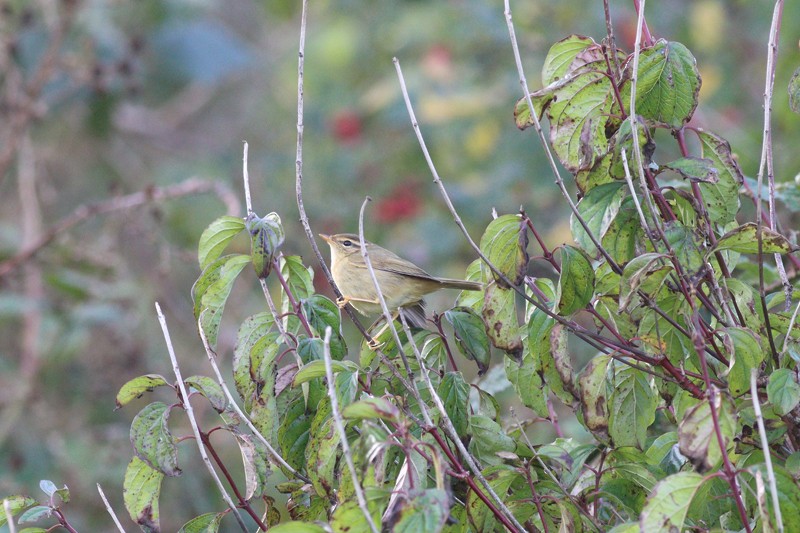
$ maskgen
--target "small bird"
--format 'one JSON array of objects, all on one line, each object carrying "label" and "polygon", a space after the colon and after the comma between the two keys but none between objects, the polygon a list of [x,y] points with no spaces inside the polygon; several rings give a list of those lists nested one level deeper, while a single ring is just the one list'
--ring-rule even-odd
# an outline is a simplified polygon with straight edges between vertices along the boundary
[{"label": "small bird", "polygon": [[[422,299],[425,295],[444,288],[477,291],[484,289],[482,283],[457,279],[439,278],[432,276],[413,263],[400,257],[392,252],[375,244],[365,241],[370,262],[389,310],[396,317],[401,307],[414,326],[424,327],[425,315]],[[329,244],[331,251],[331,268],[332,276],[343,296],[337,303],[342,308],[349,302],[356,310],[365,315],[374,315],[382,312],[378,295],[362,254],[359,237],[355,234],[339,234],[333,235],[319,234]]]}]

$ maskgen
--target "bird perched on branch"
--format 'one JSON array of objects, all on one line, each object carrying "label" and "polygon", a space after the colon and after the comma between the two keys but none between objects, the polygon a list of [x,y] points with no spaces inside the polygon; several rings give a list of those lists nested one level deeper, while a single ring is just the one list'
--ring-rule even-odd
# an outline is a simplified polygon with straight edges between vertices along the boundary
[{"label": "bird perched on branch", "polygon": [[[422,299],[427,294],[446,288],[477,291],[483,289],[482,283],[463,280],[434,277],[413,263],[378,245],[365,241],[366,251],[382,294],[393,319],[398,316],[398,309],[402,309],[412,325],[424,328],[425,316]],[[343,296],[337,303],[341,309],[349,303],[358,311],[365,315],[381,314],[382,310],[376,289],[363,256],[358,235],[345,233],[333,235],[319,234],[329,244],[331,251],[331,270],[333,278]],[[387,324],[375,337],[380,336]]]}]

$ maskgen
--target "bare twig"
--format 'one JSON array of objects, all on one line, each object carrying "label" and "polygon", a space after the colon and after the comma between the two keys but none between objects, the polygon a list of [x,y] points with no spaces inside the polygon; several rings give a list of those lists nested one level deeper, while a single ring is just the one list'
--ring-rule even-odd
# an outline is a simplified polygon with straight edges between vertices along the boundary
[{"label": "bare twig", "polygon": [[791,332],[794,326],[796,319],[798,315],[798,311],[800,311],[800,301],[799,301],[792,315],[784,340],[781,352],[781,354],[785,354],[787,349],[788,342],[791,336]]},{"label": "bare twig", "polygon": [[757,382],[757,368],[752,368],[750,377],[751,393],[756,420],[758,427],[762,450],[764,456],[770,490],[777,523],[778,532],[782,533],[784,529],[779,501],[779,495],[772,463],[770,450],[758,395]]},{"label": "bare twig", "polygon": [[126,533],[121,523],[116,515],[107,498],[100,484],[97,482],[97,488],[106,509],[109,514],[114,522],[117,528],[120,533]]},{"label": "bare twig", "polygon": [[[763,175],[766,167],[768,173],[769,187],[769,207],[770,211],[768,219],[770,228],[775,229],[777,215],[774,209],[774,175],[772,169],[772,148],[771,125],[772,97],[774,88],[775,62],[778,46],[778,34],[782,16],[783,0],[776,0],[769,36],[764,102],[764,125],[762,139],[762,151],[757,180],[756,222],[757,226],[756,233],[758,248],[759,294],[763,312],[767,334],[775,365],[778,366],[780,359],[774,341],[764,287],[762,217],[762,199]],[[791,300],[792,288],[788,281],[779,255],[775,254],[784,287],[787,292],[786,299],[787,310]]]},{"label": "bare twig", "polygon": [[[533,104],[524,71],[513,24],[509,0],[504,0],[505,8],[505,15],[520,82],[534,127],[544,151],[557,185],[568,204],[575,218],[580,224],[594,245],[606,260],[614,272],[619,274],[623,271],[600,243],[596,236],[594,236],[591,230],[578,210],[571,196],[567,190],[563,179],[553,156],[552,151],[543,131]],[[395,60],[398,70],[399,65]]]},{"label": "bare twig", "polygon": [[40,236],[33,242],[25,246],[14,256],[0,263],[0,278],[8,274],[30,259],[59,235],[80,223],[92,217],[117,211],[130,209],[154,202],[162,201],[190,195],[213,192],[225,202],[229,214],[238,211],[238,202],[232,196],[227,186],[220,183],[208,181],[197,178],[190,178],[182,182],[166,187],[150,187],[142,191],[90,204],[85,204],[79,207]]},{"label": "bare twig", "polygon": [[156,302],[155,306],[173,369],[183,400],[183,405],[191,425],[200,454],[204,463],[219,489],[224,500],[234,515],[242,530],[247,533],[248,530],[238,509],[232,500],[215,470],[206,452],[202,437],[189,397],[188,392],[184,383],[164,315],[161,310],[160,305]]},{"label": "bare twig", "polygon": [[9,533],[17,533],[16,527],[11,509],[10,501],[8,499],[4,499],[3,504],[5,515],[7,520],[7,524],[9,528]]},{"label": "bare twig", "polygon": [[248,156],[249,146],[246,140],[243,143],[243,168],[242,172],[243,176],[243,185],[245,197],[247,213],[248,216],[253,213],[249,179],[248,162]]},{"label": "bare twig", "polygon": [[370,528],[373,533],[379,533],[379,530],[374,521],[372,516],[369,511],[368,505],[360,482],[358,478],[352,456],[338,403],[332,366],[330,350],[331,328],[327,325],[324,337],[323,351],[323,355],[326,373],[328,392],[330,401],[333,421],[339,435],[343,454],[351,474],[353,486],[359,506]]}]

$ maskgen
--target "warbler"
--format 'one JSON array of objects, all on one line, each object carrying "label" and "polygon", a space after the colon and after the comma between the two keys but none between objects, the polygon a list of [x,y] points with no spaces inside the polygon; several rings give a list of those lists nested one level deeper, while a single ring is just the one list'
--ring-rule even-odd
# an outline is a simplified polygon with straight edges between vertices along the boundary
[{"label": "warbler", "polygon": [[[477,291],[484,289],[482,283],[464,280],[434,277],[413,263],[378,245],[365,241],[368,256],[385,301],[390,312],[395,319],[401,307],[412,325],[424,328],[425,316],[423,304],[423,296],[444,288]],[[358,311],[365,315],[381,314],[382,310],[376,289],[362,254],[359,237],[355,234],[344,233],[333,235],[319,234],[329,244],[331,251],[331,272],[334,280],[343,296],[337,303],[341,308],[349,303]]]}]

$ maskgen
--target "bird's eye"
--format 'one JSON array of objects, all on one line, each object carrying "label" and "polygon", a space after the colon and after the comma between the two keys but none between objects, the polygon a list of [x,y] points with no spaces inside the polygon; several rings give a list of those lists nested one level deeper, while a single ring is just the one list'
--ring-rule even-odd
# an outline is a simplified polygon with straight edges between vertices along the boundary
[{"label": "bird's eye", "polygon": [[348,247],[352,246],[352,242],[350,240],[346,240],[342,242],[343,246]]}]

